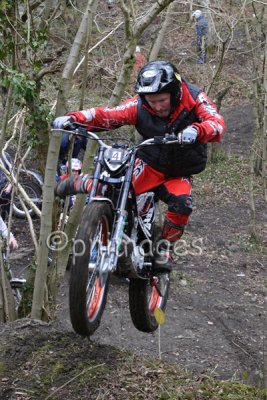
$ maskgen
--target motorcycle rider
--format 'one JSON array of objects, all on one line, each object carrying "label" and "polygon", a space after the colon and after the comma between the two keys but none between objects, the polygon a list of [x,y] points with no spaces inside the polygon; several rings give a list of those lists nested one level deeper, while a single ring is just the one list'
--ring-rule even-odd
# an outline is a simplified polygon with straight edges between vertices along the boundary
[{"label": "motorcycle rider", "polygon": [[[224,118],[219,114],[216,107],[202,90],[181,77],[175,66],[167,61],[151,61],[140,70],[135,87],[137,95],[114,107],[96,108],[91,108],[80,111],[71,112],[67,115],[56,118],[53,122],[54,127],[60,129],[74,121],[86,124],[89,131],[99,131],[114,129],[124,125],[134,125],[144,139],[165,135],[166,133],[178,135],[180,144],[159,145],[140,148],[132,179],[136,195],[152,190],[156,193],[157,197],[168,205],[168,211],[166,215],[162,232],[162,239],[165,239],[165,245],[160,246],[154,260],[154,266],[155,270],[171,271],[173,264],[172,253],[175,242],[180,239],[188,222],[192,209],[192,198],[191,193],[192,175],[202,172],[205,168],[207,160],[207,142],[217,142],[221,140],[225,130]],[[56,189],[56,193],[61,196],[74,193],[90,191],[91,182],[88,174],[75,180],[69,178],[59,184]]]},{"label": "motorcycle rider", "polygon": [[[74,179],[78,178],[81,173],[82,167],[82,162],[77,158],[72,158],[71,160],[70,177],[71,175]],[[63,174],[59,176],[59,181],[65,180],[69,175],[69,165],[68,160],[65,166],[65,170]],[[70,210],[73,206],[75,202],[76,198],[76,195],[71,195],[69,201],[68,210]]]},{"label": "motorcycle rider", "polygon": [[[71,161],[71,177],[72,175],[75,179],[76,178],[81,174],[82,166],[82,162],[77,158],[72,158]],[[62,174],[59,176],[59,180],[62,180],[66,179],[69,175],[69,171],[68,160],[66,164],[64,171],[62,168]]]}]

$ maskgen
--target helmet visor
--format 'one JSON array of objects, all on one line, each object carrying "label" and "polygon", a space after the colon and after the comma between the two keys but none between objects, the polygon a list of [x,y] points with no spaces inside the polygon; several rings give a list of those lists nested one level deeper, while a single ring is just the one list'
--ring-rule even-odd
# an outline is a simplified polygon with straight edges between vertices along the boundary
[{"label": "helmet visor", "polygon": [[166,90],[167,92],[171,91],[171,87],[169,85],[175,78],[173,69],[169,65],[165,66],[164,65],[164,69],[155,69],[153,68],[141,71],[135,88],[137,94],[141,94],[158,93],[162,92]]}]

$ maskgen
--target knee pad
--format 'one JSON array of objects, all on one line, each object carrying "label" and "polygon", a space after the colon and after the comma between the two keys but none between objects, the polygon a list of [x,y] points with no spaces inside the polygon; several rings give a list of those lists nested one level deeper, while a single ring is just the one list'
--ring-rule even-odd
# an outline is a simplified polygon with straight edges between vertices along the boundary
[{"label": "knee pad", "polygon": [[185,226],[183,225],[178,225],[173,223],[166,218],[165,218],[163,227],[162,236],[165,239],[171,242],[174,242],[180,239],[183,234]]},{"label": "knee pad", "polygon": [[192,212],[192,196],[184,194],[182,195],[177,196],[175,195],[171,195],[169,200],[168,203],[168,210],[175,213],[185,215],[190,215]]}]

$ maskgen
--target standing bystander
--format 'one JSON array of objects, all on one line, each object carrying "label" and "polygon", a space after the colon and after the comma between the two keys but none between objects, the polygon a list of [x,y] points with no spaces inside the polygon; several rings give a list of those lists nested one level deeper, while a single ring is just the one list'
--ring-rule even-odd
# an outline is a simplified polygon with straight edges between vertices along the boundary
[{"label": "standing bystander", "polygon": [[196,25],[197,45],[197,62],[198,64],[202,64],[206,63],[207,44],[208,36],[208,22],[206,21],[204,16],[201,10],[197,10],[193,12],[192,16],[195,20]]},{"label": "standing bystander", "polygon": [[135,60],[135,61],[133,68],[134,74],[137,78],[137,76],[140,70],[147,62],[146,58],[145,57],[141,52],[141,50],[139,46],[136,46],[136,49],[134,54]]}]

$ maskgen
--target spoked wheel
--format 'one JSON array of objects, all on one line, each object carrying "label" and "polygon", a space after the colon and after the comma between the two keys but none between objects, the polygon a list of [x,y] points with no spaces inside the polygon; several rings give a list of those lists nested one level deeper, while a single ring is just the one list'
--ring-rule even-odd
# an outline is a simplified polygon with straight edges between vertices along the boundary
[{"label": "spoked wheel", "polygon": [[164,311],[166,307],[167,303],[170,279],[169,274],[164,273],[150,279],[131,279],[129,286],[129,302],[130,312],[133,323],[138,330],[145,332],[154,332],[158,327],[158,323],[155,318],[154,314],[156,307]]},{"label": "spoked wheel", "polygon": [[[42,187],[30,177],[29,179],[21,181],[20,182],[23,188],[31,200],[36,206],[40,206],[41,202],[42,192]],[[26,216],[25,212],[18,197],[15,194],[14,198],[13,209],[13,214],[18,218],[25,218]],[[25,203],[30,215],[34,215],[34,211]]]},{"label": "spoked wheel", "polygon": [[71,322],[74,329],[77,333],[86,336],[92,335],[98,327],[105,307],[109,283],[109,273],[101,271],[102,251],[102,246],[107,246],[112,222],[112,212],[110,206],[105,203],[94,202],[87,205],[84,211],[81,223],[75,241],[75,247],[74,262],[71,269],[70,281],[69,302]]}]

